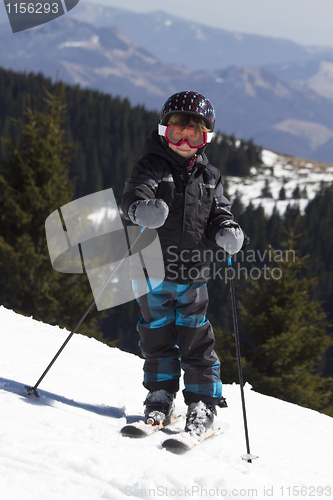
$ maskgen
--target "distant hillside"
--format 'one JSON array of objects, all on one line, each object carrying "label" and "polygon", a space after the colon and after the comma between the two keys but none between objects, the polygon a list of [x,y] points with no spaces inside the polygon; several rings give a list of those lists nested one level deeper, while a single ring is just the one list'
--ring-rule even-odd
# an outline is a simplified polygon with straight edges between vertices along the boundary
[{"label": "distant hillside", "polygon": [[231,67],[215,73],[217,75],[216,82],[207,85],[213,100],[222,116],[224,130],[228,133],[234,131],[240,137],[247,138],[251,137],[259,144],[267,148],[287,154],[330,163],[333,157],[333,102],[322,97],[310,89],[298,85],[285,83],[264,69],[256,68],[241,68]]},{"label": "distant hillside", "polygon": [[308,205],[320,191],[331,186],[333,182],[333,164],[320,163],[294,157],[279,155],[271,151],[263,150],[261,155],[263,163],[260,167],[252,167],[249,175],[245,177],[227,176],[225,181],[229,198],[233,201],[237,198],[246,208],[250,203],[256,208],[261,206],[268,217],[275,211],[283,215],[289,206],[304,214]]},{"label": "distant hillside", "polygon": [[333,55],[330,58],[326,57],[320,60],[316,60],[297,62],[286,64],[267,65],[266,69],[277,76],[277,77],[290,84],[298,84],[310,88],[318,94],[333,101]]}]

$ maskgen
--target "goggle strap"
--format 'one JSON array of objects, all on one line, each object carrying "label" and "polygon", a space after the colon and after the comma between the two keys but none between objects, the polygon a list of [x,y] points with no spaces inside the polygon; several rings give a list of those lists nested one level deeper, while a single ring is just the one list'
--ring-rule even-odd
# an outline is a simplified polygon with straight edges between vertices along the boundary
[{"label": "goggle strap", "polygon": [[[165,137],[166,129],[167,131],[167,126],[160,124],[158,124],[158,132],[161,136]],[[205,142],[210,143],[213,137],[214,133],[212,132],[208,132],[206,133],[207,141]]]},{"label": "goggle strap", "polygon": [[163,136],[164,137],[165,137],[165,133],[166,133],[167,126],[159,124],[158,125],[158,131],[159,135]]},{"label": "goggle strap", "polygon": [[214,133],[212,132],[208,132],[206,133],[207,141],[205,142],[210,143],[214,135]]}]

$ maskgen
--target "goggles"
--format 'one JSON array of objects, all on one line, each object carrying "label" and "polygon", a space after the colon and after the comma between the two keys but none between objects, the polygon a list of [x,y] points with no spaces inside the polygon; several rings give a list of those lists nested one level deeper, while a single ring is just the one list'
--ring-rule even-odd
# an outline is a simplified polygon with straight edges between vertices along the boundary
[{"label": "goggles", "polygon": [[171,125],[171,124],[167,126],[159,124],[158,127],[158,131],[159,135],[164,136],[167,141],[171,144],[176,146],[180,146],[185,142],[193,149],[197,149],[202,147],[211,141],[213,134],[212,132],[195,132],[194,127],[188,127],[182,130],[182,126]]}]

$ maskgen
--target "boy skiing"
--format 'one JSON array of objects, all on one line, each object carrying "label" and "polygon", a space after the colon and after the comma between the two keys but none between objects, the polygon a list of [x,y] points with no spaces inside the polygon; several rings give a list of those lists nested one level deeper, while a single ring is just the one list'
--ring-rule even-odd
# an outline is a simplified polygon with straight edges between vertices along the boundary
[{"label": "boy skiing", "polygon": [[[130,177],[126,182],[121,206],[124,213],[134,224],[157,230],[163,254],[165,273],[164,281],[143,296],[136,295],[141,308],[142,316],[137,327],[140,337],[140,345],[144,358],[144,385],[149,392],[144,403],[146,422],[157,424],[167,420],[173,409],[173,402],[179,387],[180,370],[184,370],[184,399],[188,407],[185,430],[198,435],[212,426],[217,406],[227,406],[222,395],[222,383],[220,379],[220,363],[214,349],[215,341],[211,323],[205,318],[208,304],[207,284],[210,262],[206,239],[225,250],[229,254],[234,254],[241,250],[244,242],[244,234],[230,211],[230,202],[224,197],[220,172],[209,163],[204,151],[211,139],[215,121],[215,113],[212,105],[206,97],[194,91],[184,91],[171,95],[162,107],[158,128],[145,143],[141,158],[136,164]],[[133,284],[134,293],[147,289],[147,284],[134,279]]]}]

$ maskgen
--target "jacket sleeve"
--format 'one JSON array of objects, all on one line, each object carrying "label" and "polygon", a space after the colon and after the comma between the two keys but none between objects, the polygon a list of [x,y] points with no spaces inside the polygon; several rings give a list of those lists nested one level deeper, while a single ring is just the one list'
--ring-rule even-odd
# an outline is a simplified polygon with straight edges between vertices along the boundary
[{"label": "jacket sleeve", "polygon": [[207,238],[214,244],[216,244],[215,237],[220,228],[221,223],[227,220],[233,220],[234,218],[231,212],[231,204],[229,200],[224,196],[223,191],[223,187],[220,173],[219,172],[217,178],[215,178],[216,184],[214,191],[214,198],[212,207],[208,222],[206,233]]},{"label": "jacket sleeve", "polygon": [[158,181],[156,172],[152,169],[152,165],[148,158],[143,158],[137,162],[137,163],[133,169],[131,177],[127,179],[121,201],[121,208],[125,216],[128,217],[128,212],[129,208],[133,202],[142,200],[155,198],[155,194],[158,187]]}]

